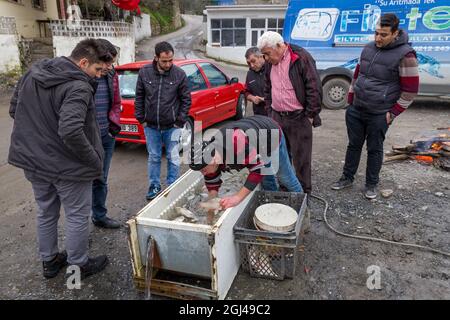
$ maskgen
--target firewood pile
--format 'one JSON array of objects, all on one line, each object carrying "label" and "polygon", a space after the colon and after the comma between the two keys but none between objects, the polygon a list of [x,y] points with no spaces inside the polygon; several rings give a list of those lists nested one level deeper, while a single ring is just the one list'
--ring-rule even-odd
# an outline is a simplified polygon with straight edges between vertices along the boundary
[{"label": "firewood pile", "polygon": [[433,165],[438,168],[448,171],[450,171],[450,127],[448,128],[439,128],[436,130],[426,133],[419,137],[412,139],[408,145],[402,146],[392,146],[392,150],[386,153],[384,161],[385,163],[395,161],[407,160],[408,159],[417,161],[421,163]]}]

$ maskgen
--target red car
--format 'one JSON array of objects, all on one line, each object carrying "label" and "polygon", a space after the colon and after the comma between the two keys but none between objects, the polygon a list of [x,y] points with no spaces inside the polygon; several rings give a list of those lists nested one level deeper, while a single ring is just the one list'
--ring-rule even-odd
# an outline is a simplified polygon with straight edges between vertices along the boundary
[{"label": "red car", "polygon": [[[186,60],[174,60],[174,64],[184,70],[187,76],[191,92],[192,104],[189,113],[189,118],[182,131],[180,147],[188,146],[191,142],[193,125],[194,121],[202,121],[202,130],[214,124],[232,117],[239,119],[245,116],[246,108],[246,100],[244,96],[244,85],[238,81],[238,78],[230,78],[226,75],[214,64],[206,60],[194,59]],[[116,140],[126,142],[145,144],[145,136],[143,128],[136,119],[134,113],[134,105],[135,91],[138,74],[140,68],[152,62],[153,61],[142,61],[126,64],[116,67],[119,77],[120,92],[122,100],[122,105],[120,121],[122,130],[117,136]]]}]

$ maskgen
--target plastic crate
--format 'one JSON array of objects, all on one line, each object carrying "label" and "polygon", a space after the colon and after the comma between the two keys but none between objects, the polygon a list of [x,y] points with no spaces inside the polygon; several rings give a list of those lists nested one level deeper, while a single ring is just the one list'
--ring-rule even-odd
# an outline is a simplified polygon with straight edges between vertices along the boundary
[{"label": "plastic crate", "polygon": [[[248,203],[234,227],[234,232],[235,242],[238,242],[242,268],[254,277],[282,280],[286,277],[289,278],[294,278],[297,261],[299,237],[301,226],[306,208],[306,193],[256,191],[253,197]],[[253,221],[254,214],[257,207],[267,203],[279,203],[287,205],[295,209],[298,213],[298,217],[294,230],[290,232],[274,232],[257,230]]]}]

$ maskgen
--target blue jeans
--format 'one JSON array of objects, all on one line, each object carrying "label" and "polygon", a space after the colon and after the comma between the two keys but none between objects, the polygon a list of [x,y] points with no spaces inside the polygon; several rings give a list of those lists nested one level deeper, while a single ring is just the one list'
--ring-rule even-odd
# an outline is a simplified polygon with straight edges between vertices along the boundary
[{"label": "blue jeans", "polygon": [[[263,176],[262,186],[264,190],[269,191],[278,191],[279,187],[276,178],[277,177],[281,185],[282,185],[290,192],[303,192],[302,186],[297,178],[291,162],[287,148],[286,141],[284,135],[285,134],[281,134],[281,139],[280,144],[278,149],[273,151],[270,159],[266,166],[266,170],[270,170],[274,173],[272,175],[268,174]],[[276,161],[275,154],[278,154],[278,166],[274,165]],[[277,169],[275,168],[278,167],[276,172],[273,172]]]},{"label": "blue jeans", "polygon": [[145,132],[147,149],[149,154],[148,161],[148,166],[149,186],[161,187],[160,177],[161,169],[162,147],[165,146],[166,153],[166,157],[168,161],[167,168],[167,185],[171,184],[179,177],[180,159],[178,147],[181,132],[181,128],[172,128],[164,130],[161,130],[145,127],[144,132]]},{"label": "blue jeans", "polygon": [[102,143],[104,151],[103,178],[94,180],[92,190],[92,216],[93,220],[100,220],[105,217],[107,213],[106,202],[107,194],[108,190],[107,185],[107,180],[110,166],[115,145],[115,138],[107,134],[102,137]]}]

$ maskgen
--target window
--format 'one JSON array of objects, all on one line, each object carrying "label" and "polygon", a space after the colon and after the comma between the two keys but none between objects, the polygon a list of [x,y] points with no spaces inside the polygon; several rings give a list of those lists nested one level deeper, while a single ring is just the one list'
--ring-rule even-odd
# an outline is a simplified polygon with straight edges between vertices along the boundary
[{"label": "window", "polygon": [[219,70],[216,67],[209,63],[201,63],[200,65],[209,81],[212,87],[216,87],[228,84],[228,81],[225,75]]},{"label": "window", "polygon": [[256,47],[259,37],[261,37],[264,32],[269,31],[274,31],[279,33],[282,35],[283,26],[284,22],[284,19],[270,18],[266,19],[252,19],[251,22],[251,45]]},{"label": "window", "polygon": [[260,28],[265,29],[266,27],[266,19],[252,19],[251,22],[251,27],[252,29],[256,28]]},{"label": "window", "polygon": [[188,79],[189,84],[189,88],[191,92],[206,89],[207,87],[205,80],[200,72],[199,68],[194,64],[187,64],[189,65],[185,65],[181,66],[181,69],[185,72]]},{"label": "window", "polygon": [[38,9],[45,11],[46,10],[45,5],[45,0],[32,0],[32,7]]},{"label": "window", "polygon": [[282,35],[284,20],[285,19],[278,19],[274,18],[274,19],[269,18],[268,21],[268,26],[267,31],[274,31],[279,33]]},{"label": "window", "polygon": [[125,99],[130,99],[135,98],[136,85],[138,77],[138,71],[136,70],[127,70],[125,71],[120,71],[118,72],[119,84],[119,88],[121,97]]},{"label": "window", "polygon": [[233,47],[238,46],[246,46],[246,19],[211,19],[211,26],[212,44],[223,46],[229,46]]},{"label": "window", "polygon": [[212,43],[220,43],[221,41],[220,42],[221,35],[220,30],[212,30]]},{"label": "window", "polygon": [[266,23],[267,19],[252,19],[251,22],[251,44],[252,46],[256,46],[259,38],[266,30]]}]

